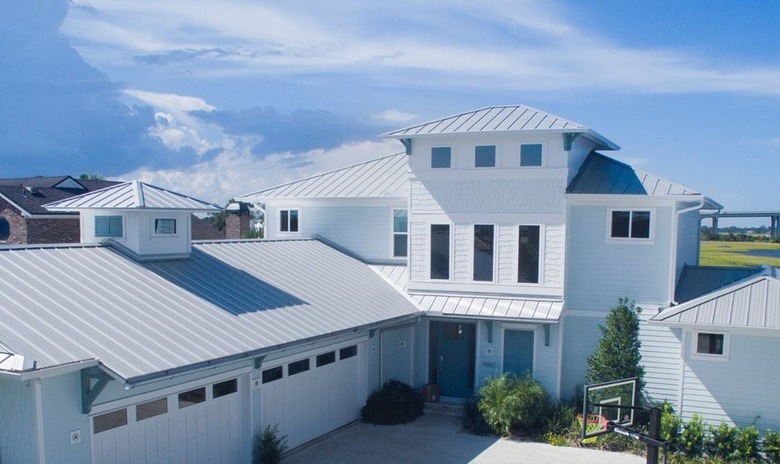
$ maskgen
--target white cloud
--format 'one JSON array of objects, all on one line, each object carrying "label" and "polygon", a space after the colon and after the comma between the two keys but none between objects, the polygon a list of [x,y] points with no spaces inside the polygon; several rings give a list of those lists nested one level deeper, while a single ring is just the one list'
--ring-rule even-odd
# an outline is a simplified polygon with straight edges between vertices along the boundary
[{"label": "white cloud", "polygon": [[226,148],[222,153],[211,160],[199,163],[189,168],[172,170],[150,170],[144,169],[128,172],[116,178],[124,180],[139,180],[186,194],[202,200],[224,205],[230,198],[264,188],[322,172],[346,166],[402,151],[402,147],[395,141],[348,143],[331,150],[313,150],[301,153],[276,153],[260,159],[251,153],[251,146],[237,141],[236,145]]},{"label": "white cloud", "polygon": [[377,120],[390,123],[396,123],[400,124],[408,122],[418,118],[418,115],[411,113],[405,112],[395,109],[390,109],[376,114],[375,113],[372,117]]},{"label": "white cloud", "polygon": [[[200,76],[254,76],[332,72],[343,74],[392,76],[399,81],[419,86],[496,87],[521,90],[580,89],[660,93],[695,92],[719,92],[780,95],[780,67],[737,67],[730,63],[709,62],[688,52],[667,48],[644,48],[625,46],[595,30],[582,27],[565,11],[546,1],[470,3],[458,2],[425,6],[403,2],[395,8],[372,3],[370,8],[357,2],[293,2],[269,4],[239,0],[225,0],[217,8],[213,2],[184,0],[154,1],[93,0],[90,4],[95,9],[73,8],[63,29],[79,41],[78,48],[93,62],[127,63],[140,54],[192,60],[188,71]],[[460,29],[443,41],[440,36],[444,26]],[[387,24],[403,25],[389,31]],[[218,49],[221,53],[199,53]]]}]

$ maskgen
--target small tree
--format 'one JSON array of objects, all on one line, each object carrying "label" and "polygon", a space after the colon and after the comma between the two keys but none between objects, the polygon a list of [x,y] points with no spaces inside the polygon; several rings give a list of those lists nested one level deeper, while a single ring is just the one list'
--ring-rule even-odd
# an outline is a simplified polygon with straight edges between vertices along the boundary
[{"label": "small tree", "polygon": [[606,325],[599,325],[602,336],[596,349],[588,360],[587,382],[591,384],[633,377],[639,377],[640,389],[644,387],[644,370],[640,363],[641,359],[639,333],[639,320],[638,313],[642,310],[636,306],[633,301],[627,298],[620,298],[616,307],[612,308],[606,319]]}]

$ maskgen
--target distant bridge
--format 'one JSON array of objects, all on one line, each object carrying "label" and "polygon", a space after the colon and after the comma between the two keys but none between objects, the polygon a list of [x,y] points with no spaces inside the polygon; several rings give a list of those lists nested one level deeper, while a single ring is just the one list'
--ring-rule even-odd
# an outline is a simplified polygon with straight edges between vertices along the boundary
[{"label": "distant bridge", "polygon": [[770,236],[772,239],[776,239],[780,238],[780,211],[738,211],[727,212],[723,211],[714,213],[702,214],[700,218],[708,218],[712,219],[712,230],[717,232],[719,218],[770,218]]}]

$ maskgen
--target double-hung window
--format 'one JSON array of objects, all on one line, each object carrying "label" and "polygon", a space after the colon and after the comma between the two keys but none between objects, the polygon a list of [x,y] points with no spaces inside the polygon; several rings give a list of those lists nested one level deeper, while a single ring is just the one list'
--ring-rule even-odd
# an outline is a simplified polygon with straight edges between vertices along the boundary
[{"label": "double-hung window", "polygon": [[408,209],[393,209],[393,257],[406,257],[408,254]]},{"label": "double-hung window", "polygon": [[280,216],[279,231],[287,233],[294,233],[299,232],[299,209],[281,209],[280,212]]},{"label": "double-hung window", "polygon": [[610,238],[649,239],[651,236],[651,211],[647,210],[614,210],[610,212]]}]

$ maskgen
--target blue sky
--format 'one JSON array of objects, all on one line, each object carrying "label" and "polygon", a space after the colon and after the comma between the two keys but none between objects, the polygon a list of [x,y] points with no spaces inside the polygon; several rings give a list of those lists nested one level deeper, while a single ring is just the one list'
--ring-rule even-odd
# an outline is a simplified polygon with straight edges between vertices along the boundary
[{"label": "blue sky", "polygon": [[733,210],[780,209],[780,46],[780,2],[662,1],[520,1],[380,2],[349,1],[315,2],[96,0],[6,0],[0,20],[0,149],[4,177],[90,172],[121,179],[137,178],[222,203],[232,196],[327,169],[400,151],[398,143],[379,140],[377,133],[489,105],[524,103],[587,125],[623,147],[612,155],[640,168],[696,188]]}]

